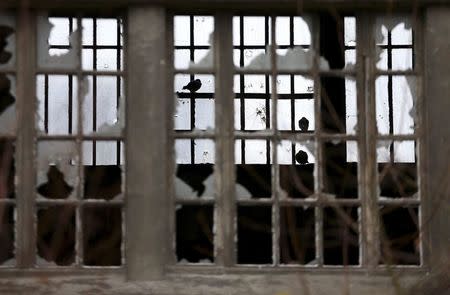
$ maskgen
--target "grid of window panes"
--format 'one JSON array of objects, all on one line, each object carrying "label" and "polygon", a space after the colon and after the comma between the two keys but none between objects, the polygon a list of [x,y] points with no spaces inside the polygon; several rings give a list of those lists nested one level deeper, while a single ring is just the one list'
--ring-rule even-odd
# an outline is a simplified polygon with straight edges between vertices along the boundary
[{"label": "grid of window panes", "polygon": [[[378,176],[381,231],[381,264],[398,264],[421,265],[420,214],[420,203],[419,192],[420,182],[418,170],[420,166],[419,157],[419,142],[418,129],[419,125],[418,98],[419,88],[418,83],[419,79],[415,65],[415,54],[418,44],[414,42],[416,36],[409,18],[403,18],[400,22],[392,24],[381,19],[377,23],[377,27],[381,32],[382,38],[376,39],[378,61],[376,65],[378,72],[375,80],[377,137],[376,151]],[[402,204],[394,205],[388,202],[394,199]]]},{"label": "grid of window panes", "polygon": [[36,126],[38,137],[37,148],[36,221],[36,267],[69,267],[73,266],[92,267],[119,267],[124,264],[124,220],[123,216],[124,188],[123,130],[125,122],[124,114],[123,55],[123,31],[121,18],[85,17],[81,18],[39,15],[37,21],[37,64],[36,88],[38,101],[37,113],[38,121]]},{"label": "grid of window panes", "polygon": [[[235,71],[234,82],[235,171],[236,215],[236,260],[231,264],[252,265],[342,266],[347,265],[359,266],[363,264],[362,252],[362,208],[366,183],[362,183],[362,174],[368,166],[360,167],[359,148],[368,148],[361,141],[362,134],[357,129],[366,122],[358,122],[356,81],[366,75],[356,71],[356,17],[342,16],[338,19],[327,14],[315,17],[277,17],[273,22],[278,63],[275,79],[269,53],[272,34],[272,18],[267,16],[233,16],[233,50]],[[175,122],[176,175],[175,180],[176,214],[176,256],[179,263],[214,262],[214,214],[215,180],[222,171],[214,171],[214,136],[221,136],[214,133],[214,100],[213,65],[209,50],[212,45],[213,18],[200,16],[174,16],[175,95],[177,103]],[[418,205],[417,199],[411,200],[379,198],[382,225],[381,252],[395,253],[396,259],[387,262],[384,254],[379,264],[420,264]],[[400,158],[411,154],[411,147],[398,147],[399,158],[389,165],[378,159],[381,195],[385,192],[409,193],[418,187],[416,163],[402,164]],[[389,104],[396,105],[395,91],[408,91],[412,86],[381,85],[376,82],[377,123],[393,126],[407,122],[408,118],[391,119],[402,113],[402,109],[388,108],[389,117],[379,117],[380,90],[389,92]],[[396,227],[391,216],[399,216],[404,222],[404,226]],[[200,78],[202,83],[199,89],[191,88],[188,83]],[[395,42],[389,36],[387,43],[380,46],[388,50]],[[401,49],[412,48],[412,42],[405,44],[394,44]],[[398,54],[387,59],[398,61],[406,56]],[[376,26],[377,34],[384,36],[383,28]],[[406,32],[399,32],[397,38],[405,38]],[[406,100],[412,103],[415,98],[411,95]],[[391,215],[391,209],[399,213]]]},{"label": "grid of window panes", "polygon": [[[213,230],[215,186],[214,174],[215,150],[215,144],[211,132],[208,136],[196,137],[195,132],[209,133],[215,129],[215,101],[214,97],[215,83],[211,64],[208,68],[206,74],[194,69],[191,73],[178,74],[174,75],[174,85],[176,105],[176,113],[174,118],[176,159],[176,176],[174,181],[176,210],[175,214],[176,240],[176,255],[178,263],[214,263],[214,239]],[[209,53],[212,57],[211,45],[213,41],[214,16],[179,15],[174,17],[174,65],[176,69],[186,69],[206,58]],[[202,86],[194,83],[198,78]]]},{"label": "grid of window panes", "polygon": [[16,185],[15,187],[16,169],[16,147],[17,143],[16,108],[17,104],[16,93],[16,50],[15,46],[16,34],[16,22],[14,13],[9,13],[2,11],[0,14],[0,118],[0,268],[16,266],[16,228],[17,224],[15,216],[17,216]]}]

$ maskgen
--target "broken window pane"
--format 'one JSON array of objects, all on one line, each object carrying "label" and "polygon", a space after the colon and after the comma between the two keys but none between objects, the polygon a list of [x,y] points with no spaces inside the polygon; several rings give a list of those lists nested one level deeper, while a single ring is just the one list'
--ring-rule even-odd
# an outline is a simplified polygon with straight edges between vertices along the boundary
[{"label": "broken window pane", "polygon": [[56,134],[60,135],[67,134],[72,134],[77,132],[77,121],[78,108],[77,104],[78,98],[78,82],[76,77],[69,75],[38,75],[36,88],[38,101],[38,117],[37,127],[39,131],[49,134]]},{"label": "broken window pane", "polygon": [[280,259],[282,264],[298,264],[307,265],[314,264],[315,256],[315,217],[314,208],[308,207],[280,207]]},{"label": "broken window pane", "polygon": [[195,140],[176,140],[175,147],[177,168],[176,168],[175,189],[175,196],[178,198],[194,198],[199,197],[214,198],[215,192],[214,167],[215,156],[215,146],[213,140],[205,140],[197,139]]},{"label": "broken window pane", "polygon": [[77,151],[75,142],[67,141],[40,141],[38,144],[38,156],[37,191],[40,196],[52,199],[65,199],[72,195],[75,191],[76,186],[78,182],[77,166],[78,160]]},{"label": "broken window pane", "polygon": [[238,264],[268,264],[272,263],[272,215],[270,206],[238,206],[237,211],[237,260]]},{"label": "broken window pane", "polygon": [[349,145],[357,150],[357,141],[348,141],[344,142],[338,141],[333,142],[326,142],[323,147],[324,153],[324,184],[323,191],[331,198],[358,198],[358,172],[359,166],[358,159],[355,161],[347,161],[347,150],[349,149]]},{"label": "broken window pane", "polygon": [[76,22],[74,18],[49,17],[46,15],[40,15],[37,19],[37,34],[38,38],[37,42],[38,66],[40,68],[55,69],[69,69],[73,70],[77,68],[79,61],[77,57],[77,52],[80,45],[80,40],[77,39],[76,26]]},{"label": "broken window pane", "polygon": [[38,257],[37,262],[38,266],[48,266],[49,264],[55,266],[67,266],[73,264],[75,261],[75,207],[68,205],[59,205],[40,208],[37,211],[37,251]]},{"label": "broken window pane", "polygon": [[324,264],[329,265],[359,265],[359,229],[358,225],[359,215],[359,208],[355,207],[337,207],[328,207],[324,208],[323,217],[324,215],[324,230],[323,228],[324,236],[323,246],[324,248]]},{"label": "broken window pane", "polygon": [[278,147],[278,157],[280,185],[286,197],[293,198],[304,198],[311,197],[314,193],[314,184],[315,142],[292,142],[283,140]]},{"label": "broken window pane", "polygon": [[418,189],[417,166],[417,162],[403,163],[399,163],[398,159],[394,158],[394,162],[382,163],[378,163],[378,177],[380,192],[380,197],[398,198],[413,197],[418,197]]},{"label": "broken window pane", "polygon": [[192,68],[193,69],[212,69],[214,65],[213,62],[213,51],[214,16],[181,16],[179,15],[174,17],[174,62],[175,68],[180,69]]},{"label": "broken window pane", "polygon": [[16,100],[15,96],[16,88],[16,82],[14,76],[2,74],[0,72],[0,134],[11,134],[15,133],[16,129]]},{"label": "broken window pane", "polygon": [[86,86],[88,90],[85,95],[83,103],[83,130],[85,134],[90,134],[94,133],[98,134],[116,136],[120,136],[125,128],[125,99],[123,85],[123,78],[116,76],[87,76],[85,80]]},{"label": "broken window pane", "polygon": [[83,141],[83,165],[124,165],[124,145],[122,141],[114,141],[99,140],[95,141]]},{"label": "broken window pane", "polygon": [[175,98],[176,107],[175,120],[175,130],[191,130],[195,129],[206,130],[215,127],[215,104],[214,95],[215,87],[213,75],[176,75],[174,87],[176,91]]},{"label": "broken window pane", "polygon": [[213,206],[187,205],[181,205],[176,211],[176,254],[178,263],[214,263],[214,245],[213,222]]},{"label": "broken window pane", "polygon": [[[271,187],[271,165],[266,162],[266,158],[260,157],[260,161],[254,157],[254,152],[250,151],[252,147],[259,148],[258,147],[265,149],[266,141],[258,140],[236,140],[235,143],[236,183],[236,198],[239,200],[253,198],[270,198],[272,194]],[[243,159],[241,155],[246,155]],[[242,154],[242,149],[244,149],[244,153]]]},{"label": "broken window pane", "polygon": [[377,69],[386,70],[390,69],[395,70],[408,70],[413,68],[413,34],[411,22],[408,18],[396,17],[381,17],[377,19],[375,27],[378,48],[377,46],[379,58],[377,64]]},{"label": "broken window pane", "polygon": [[4,139],[0,139],[0,200],[8,198],[15,198],[15,162],[15,145],[13,141],[8,140]]},{"label": "broken window pane", "polygon": [[[233,45],[239,46],[239,50],[235,51],[235,65],[239,67],[247,67],[253,69],[261,69],[270,70],[270,53],[266,53],[268,49],[267,45],[271,43],[271,18],[262,16],[235,16],[233,19]],[[276,17],[276,41],[279,48],[278,53],[278,69],[283,70],[307,69],[312,67],[312,63],[314,52],[307,49],[311,44],[311,37],[308,17]],[[320,64],[326,69],[327,65],[325,61],[321,60]]]},{"label": "broken window pane", "polygon": [[84,197],[91,199],[104,199],[109,200],[113,199],[117,197],[122,197],[122,189],[123,185],[122,176],[123,172],[121,166],[117,165],[96,165],[94,166],[84,166]]},{"label": "broken window pane", "polygon": [[14,226],[15,222],[15,217],[14,206],[10,205],[0,202],[0,267],[15,266],[15,230]]},{"label": "broken window pane", "polygon": [[381,264],[390,265],[420,265],[420,248],[419,225],[419,209],[414,207],[380,206],[382,226],[381,233],[382,233],[381,246],[382,257]]},{"label": "broken window pane", "polygon": [[116,266],[121,265],[122,229],[122,211],[120,207],[88,207],[83,209],[83,251],[84,257],[83,261],[84,265],[95,266]]},{"label": "broken window pane", "polygon": [[16,39],[15,31],[16,29],[16,24],[15,15],[2,11],[0,13],[0,68],[13,68],[15,65]]}]

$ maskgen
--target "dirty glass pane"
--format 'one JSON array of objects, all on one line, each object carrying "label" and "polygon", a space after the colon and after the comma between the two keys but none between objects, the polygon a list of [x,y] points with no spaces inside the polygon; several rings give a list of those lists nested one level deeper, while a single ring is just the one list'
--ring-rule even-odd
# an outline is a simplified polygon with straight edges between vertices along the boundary
[{"label": "dirty glass pane", "polygon": [[308,207],[280,207],[280,258],[282,264],[290,264],[313,265],[315,264],[315,217],[314,208]]},{"label": "dirty glass pane", "polygon": [[[313,80],[310,79],[304,76],[296,75],[278,75],[277,78],[278,106],[278,130],[287,130],[305,133],[309,133],[314,131],[315,121],[314,114],[313,85]],[[271,79],[269,79],[270,91],[272,91],[271,83]]]},{"label": "dirty glass pane", "polygon": [[188,16],[182,15],[178,15],[174,17],[174,66],[178,69],[185,69],[189,68],[194,69],[213,69],[213,48],[214,16],[202,16],[192,15]]},{"label": "dirty glass pane", "polygon": [[315,146],[315,142],[291,142],[283,139],[278,147],[278,157],[280,185],[283,192],[283,197],[294,198],[304,198],[311,197],[314,193],[314,180]]},{"label": "dirty glass pane", "polygon": [[176,75],[174,81],[176,112],[174,116],[175,130],[191,130],[195,129],[202,130],[210,129],[215,127],[215,101],[214,99],[215,83],[213,75],[186,75]]},{"label": "dirty glass pane", "polygon": [[75,70],[80,62],[77,57],[77,48],[79,48],[81,40],[77,40],[76,27],[76,21],[74,18],[58,17],[49,17],[44,14],[40,14],[37,19],[37,58],[38,68],[67,69]]},{"label": "dirty glass pane", "polygon": [[416,122],[416,105],[417,97],[416,93],[417,87],[415,77],[407,76],[381,76],[376,79],[376,114],[378,133],[383,134],[414,134]]}]

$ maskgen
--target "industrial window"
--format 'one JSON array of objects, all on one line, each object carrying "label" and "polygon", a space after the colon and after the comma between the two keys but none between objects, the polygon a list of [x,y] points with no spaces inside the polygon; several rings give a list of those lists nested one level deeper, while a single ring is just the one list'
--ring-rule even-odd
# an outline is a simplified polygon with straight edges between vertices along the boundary
[{"label": "industrial window", "polygon": [[[37,139],[36,143],[20,149],[29,149],[33,156],[30,160],[36,164],[33,170],[20,181],[34,188],[26,202],[33,205],[29,224],[18,223],[13,216],[23,216],[24,212],[16,212],[17,194],[14,180],[16,171],[14,151],[17,147],[15,88],[15,21],[13,15],[2,15],[4,69],[8,74],[2,74],[2,134],[9,136],[2,140],[1,150],[2,158],[2,220],[6,230],[2,230],[2,244],[0,248],[3,267],[18,267],[27,256],[29,266],[38,268],[107,266],[120,267],[124,261],[124,226],[123,222],[124,182],[123,130],[124,125],[123,56],[122,18],[50,16],[43,14],[36,17],[37,45],[35,87],[36,102],[29,102],[29,136]],[[30,243],[18,263],[14,244],[22,246],[16,236],[27,232]]]},{"label": "industrial window", "polygon": [[[410,16],[391,18],[376,17],[372,26],[375,42],[359,42],[357,35],[358,18],[352,15],[330,16],[233,16],[231,45],[234,66],[233,101],[220,104],[214,92],[219,86],[214,60],[222,60],[213,53],[228,55],[232,53],[213,49],[223,37],[214,35],[215,17],[205,15],[176,15],[174,19],[174,84],[176,107],[174,122],[175,134],[175,253],[178,264],[211,264],[221,260],[219,248],[229,246],[227,265],[307,266],[311,267],[389,265],[422,265],[421,255],[419,178],[417,172],[420,155],[417,148],[419,144],[416,76],[421,74],[415,66],[417,31],[412,29]],[[232,144],[234,152],[221,158],[234,162],[234,171],[223,171],[217,164],[217,151],[228,152]],[[374,89],[373,105],[357,92],[357,82],[368,78],[371,84],[358,87]],[[222,245],[217,245],[219,228],[229,221],[231,229]],[[373,70],[357,64],[367,62],[357,55],[368,50],[372,52]],[[372,180],[363,175],[372,169],[376,169]],[[379,220],[370,220],[374,211],[381,216]],[[227,186],[227,195],[221,195],[220,186]],[[372,192],[376,192],[376,202],[369,202]],[[218,120],[214,115],[222,112],[227,114]],[[222,209],[232,216],[221,216]],[[220,108],[232,107],[234,111],[226,111]],[[272,43],[276,43],[276,50],[271,51]]]}]

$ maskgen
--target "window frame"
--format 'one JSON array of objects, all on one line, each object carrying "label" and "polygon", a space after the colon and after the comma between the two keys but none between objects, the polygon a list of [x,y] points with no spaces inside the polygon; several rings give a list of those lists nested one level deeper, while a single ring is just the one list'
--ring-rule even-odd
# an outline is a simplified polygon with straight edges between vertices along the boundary
[{"label": "window frame", "polygon": [[[173,128],[172,117],[173,101],[162,99],[168,94],[174,93],[170,82],[173,76],[173,53],[166,50],[166,41],[172,46],[172,27],[165,6],[129,6],[128,10],[127,39],[124,43],[129,45],[125,52],[127,67],[125,75],[128,101],[127,116],[126,138],[127,200],[126,270],[70,270],[66,272],[68,282],[79,283],[78,273],[88,274],[92,283],[100,285],[104,282],[111,286],[123,283],[125,271],[129,280],[153,280],[164,279],[167,283],[160,286],[140,285],[141,290],[155,290],[162,294],[175,290],[169,284],[182,286],[194,278],[198,282],[241,282],[236,288],[243,288],[242,284],[255,284],[259,293],[264,293],[267,275],[276,273],[276,282],[268,280],[276,287],[295,287],[291,280],[305,279],[313,289],[319,285],[332,291],[335,283],[345,281],[349,271],[299,269],[292,270],[231,268],[227,267],[233,246],[224,244],[223,260],[217,259],[224,267],[166,267],[174,261],[170,254],[173,246],[168,233],[173,232],[172,200],[173,192],[172,177],[174,169],[173,152],[170,133]],[[422,168],[431,183],[420,186],[424,196],[424,216],[431,216],[432,208],[450,197],[445,192],[437,192],[431,184],[436,184],[437,179],[447,178],[445,165],[435,153],[444,149],[444,144],[434,145],[441,136],[450,140],[450,132],[437,128],[445,123],[445,117],[434,116],[441,113],[440,107],[450,104],[440,96],[442,90],[449,90],[450,86],[439,84],[439,79],[450,76],[447,65],[440,63],[450,42],[439,39],[449,25],[447,19],[450,9],[428,8],[424,14],[424,39],[415,42],[424,44],[423,58],[429,62],[423,70],[425,93],[430,94],[431,102],[418,105],[423,108],[424,131],[430,131],[430,135],[422,134]],[[34,106],[26,102],[35,97],[36,52],[34,27],[35,15],[33,10],[23,9],[18,11],[17,26],[17,74],[18,130],[18,178],[25,183],[34,183],[36,167],[33,159],[35,131],[34,120],[26,120],[35,114]],[[424,270],[373,269],[369,272],[376,276],[365,277],[367,269],[352,271],[349,283],[354,284],[353,288],[364,291],[368,294],[373,285],[383,288],[387,291],[392,290],[389,274],[399,275],[403,283],[410,285],[425,274],[426,270],[440,271],[434,264],[450,256],[446,251],[449,245],[448,222],[449,209],[442,206],[433,219],[424,224],[425,240],[430,242],[430,248],[438,252],[424,251],[424,258],[429,262]],[[13,283],[10,290],[19,291],[20,282],[14,282],[15,276],[35,277],[39,274],[49,274],[52,280],[58,281],[62,278],[53,276],[61,270],[32,270],[34,254],[28,250],[34,248],[33,230],[18,231],[17,246],[18,269],[1,270],[7,281]],[[222,177],[223,183],[218,185],[218,194],[230,193],[234,166],[234,141],[231,145],[230,132],[234,132],[234,124],[216,124],[216,128],[222,136],[218,137],[218,145],[226,148],[216,162],[223,171]],[[34,229],[34,186],[22,185],[18,187],[17,224],[18,229]],[[232,91],[233,75],[229,67],[218,67],[217,77],[224,79],[216,91],[218,104],[224,104],[224,119],[234,108],[226,98]],[[221,24],[231,24],[231,18],[218,15],[216,19],[216,32],[222,32],[216,42],[223,45],[225,53],[230,44],[230,34]],[[227,230],[216,232],[221,237],[228,235],[233,225],[232,215],[226,213],[230,208],[230,202],[219,199],[222,210],[218,214],[223,217],[223,227]],[[148,79],[151,83],[142,83],[142,75],[147,76],[155,72],[162,73],[158,79]],[[223,54],[219,63],[233,63],[231,38],[231,54]],[[161,168],[158,173],[152,173],[150,179],[144,172],[156,166]],[[157,124],[142,129],[142,121],[150,119]],[[155,30],[146,30],[150,17]],[[161,135],[158,140],[152,140],[155,129]],[[433,46],[442,45],[444,49],[432,52]],[[40,286],[40,283],[30,282],[26,286]],[[142,226],[143,221],[151,223],[151,227]],[[227,274],[221,278],[214,277],[214,274]],[[224,120],[216,114],[216,122]],[[170,216],[170,222],[160,222]],[[431,165],[436,165],[438,169],[430,170]],[[242,280],[237,277],[247,274]],[[369,283],[374,280],[380,284]],[[322,285],[325,280],[330,284]],[[145,161],[144,155],[150,155]],[[108,279],[117,279],[115,283]]]}]

